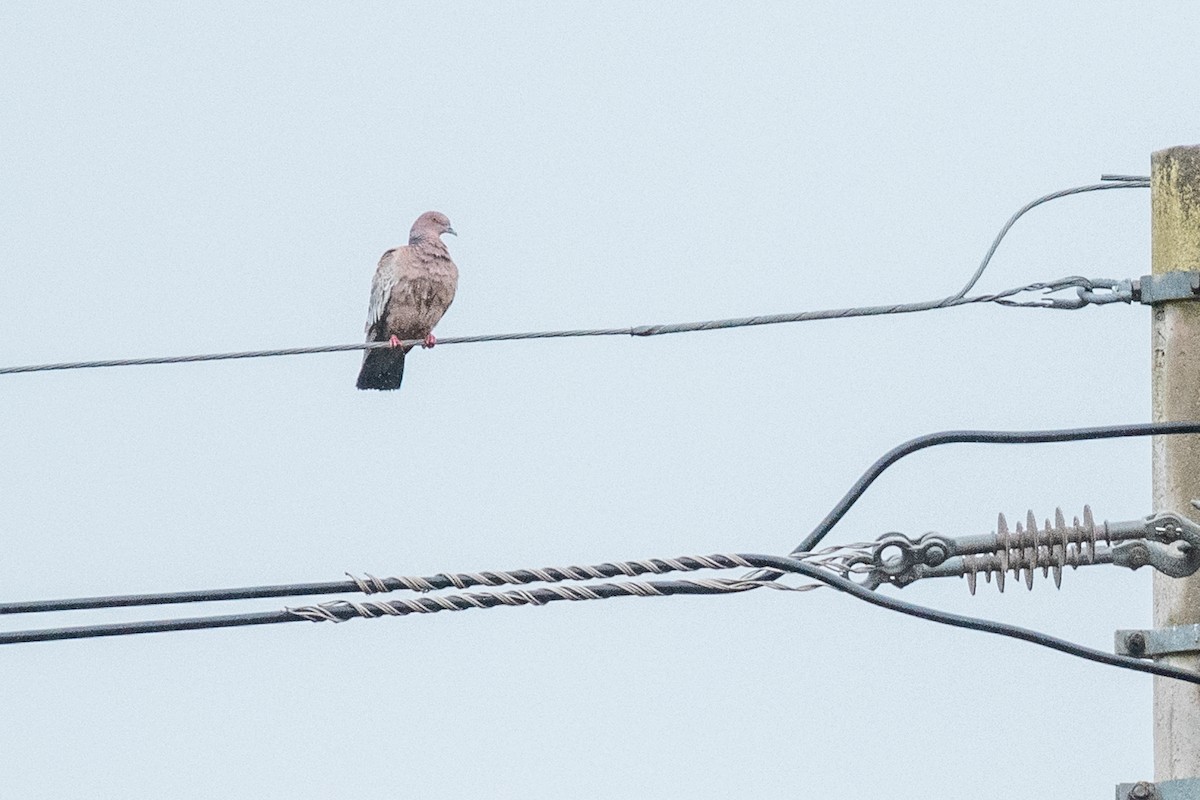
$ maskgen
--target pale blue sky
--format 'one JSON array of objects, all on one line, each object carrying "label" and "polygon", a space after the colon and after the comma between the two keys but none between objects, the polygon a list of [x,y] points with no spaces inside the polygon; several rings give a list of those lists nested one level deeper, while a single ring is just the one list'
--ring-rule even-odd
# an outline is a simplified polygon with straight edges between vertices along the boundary
[{"label": "pale blue sky", "polygon": [[[104,3],[0,4],[0,364],[341,343],[360,338],[373,265],[428,208],[447,212],[461,236],[448,242],[463,278],[439,335],[650,323],[924,299],[957,289],[1010,212],[1034,196],[1113,172],[1146,173],[1152,149],[1197,141],[1198,12],[1191,4],[943,3],[903,9],[868,3],[541,4]],[[338,579],[343,573],[420,574],[793,547],[877,454],[916,434],[952,427],[1036,428],[1148,420],[1148,311],[1113,306],[1068,314],[978,307],[920,315],[662,337],[449,346],[413,355],[400,393],[356,392],[357,354],[0,377],[0,600]],[[565,604],[330,625],[298,624],[0,648],[0,784],[10,797],[637,796],[733,797],[750,792],[831,797],[1109,797],[1114,783],[1150,776],[1150,679],[1013,642],[909,619],[827,592]],[[891,532],[981,533],[1028,508],[1124,520],[1150,512],[1148,441],[1025,448],[951,447],[913,457],[890,472],[835,532],[839,542]],[[1148,272],[1148,192],[1131,190],[1071,198],[1035,211],[1013,231],[980,288],[995,289],[1071,274],[1124,278]],[[1096,568],[1002,596],[952,580],[907,588],[905,599],[1024,624],[1107,649],[1114,629],[1149,624],[1149,576]],[[265,603],[4,618],[4,629],[281,607]]]}]

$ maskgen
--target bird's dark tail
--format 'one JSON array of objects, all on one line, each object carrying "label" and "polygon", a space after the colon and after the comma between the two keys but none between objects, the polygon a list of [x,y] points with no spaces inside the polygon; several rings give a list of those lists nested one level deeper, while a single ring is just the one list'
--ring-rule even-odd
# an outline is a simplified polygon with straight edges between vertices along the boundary
[{"label": "bird's dark tail", "polygon": [[366,351],[361,369],[356,384],[358,389],[395,390],[401,386],[404,369],[405,351],[400,349],[374,348]]}]

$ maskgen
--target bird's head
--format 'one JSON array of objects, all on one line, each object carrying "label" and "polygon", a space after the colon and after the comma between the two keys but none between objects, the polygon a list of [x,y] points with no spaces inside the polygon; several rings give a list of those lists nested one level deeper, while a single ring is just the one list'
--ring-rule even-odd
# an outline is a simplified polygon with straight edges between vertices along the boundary
[{"label": "bird's head", "polygon": [[410,232],[410,244],[426,239],[436,239],[446,233],[456,235],[447,216],[439,212],[431,211],[423,213],[415,222]]}]

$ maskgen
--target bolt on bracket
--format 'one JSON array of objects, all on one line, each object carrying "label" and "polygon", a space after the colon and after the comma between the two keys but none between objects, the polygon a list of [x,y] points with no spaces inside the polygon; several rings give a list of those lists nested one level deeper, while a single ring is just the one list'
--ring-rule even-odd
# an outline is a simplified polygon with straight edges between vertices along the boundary
[{"label": "bolt on bracket", "polygon": [[1143,277],[1132,281],[1132,299],[1140,303],[1151,305],[1173,300],[1200,299],[1200,271],[1172,271]]},{"label": "bolt on bracket", "polygon": [[[1175,654],[1200,652],[1200,624],[1189,624],[1156,629],[1138,630],[1118,630],[1115,634],[1115,652],[1120,655],[1149,659]],[[1200,792],[1195,796],[1200,797]]]},{"label": "bolt on bracket", "polygon": [[1117,784],[1115,796],[1116,800],[1194,800],[1200,796],[1200,778],[1186,778],[1173,780],[1163,781],[1156,783],[1145,781]]}]

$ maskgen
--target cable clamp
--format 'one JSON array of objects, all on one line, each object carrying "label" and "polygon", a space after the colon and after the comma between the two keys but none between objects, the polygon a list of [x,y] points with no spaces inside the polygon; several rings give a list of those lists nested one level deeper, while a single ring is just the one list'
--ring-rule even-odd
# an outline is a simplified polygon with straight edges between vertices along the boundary
[{"label": "cable clamp", "polygon": [[1101,305],[1119,302],[1130,304],[1135,298],[1133,290],[1138,281],[1127,279],[1120,280],[1108,279],[1084,279],[1086,284],[1075,289],[1079,299],[1075,301],[1059,301],[1065,304],[1060,307],[1073,308],[1078,308],[1088,305]]},{"label": "cable clamp", "polygon": [[1158,513],[1147,518],[1145,523],[1146,537],[1141,540],[1126,541],[1112,548],[1112,560],[1114,564],[1134,570],[1147,565],[1170,577],[1179,578],[1195,574],[1200,568],[1200,526],[1188,519],[1173,513]]},{"label": "cable clamp", "polygon": [[1193,300],[1200,299],[1200,271],[1171,271],[1153,275],[1148,275],[1132,281],[1132,299],[1137,302],[1150,305],[1176,300]]}]

